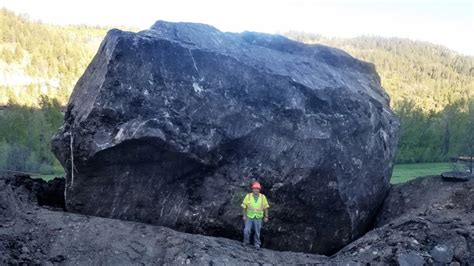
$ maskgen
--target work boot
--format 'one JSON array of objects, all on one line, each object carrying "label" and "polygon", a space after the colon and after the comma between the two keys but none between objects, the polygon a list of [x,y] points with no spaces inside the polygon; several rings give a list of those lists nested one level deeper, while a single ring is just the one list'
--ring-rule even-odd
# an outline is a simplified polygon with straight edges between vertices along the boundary
[{"label": "work boot", "polygon": [[256,244],[254,245],[256,249],[260,249],[260,245]]}]

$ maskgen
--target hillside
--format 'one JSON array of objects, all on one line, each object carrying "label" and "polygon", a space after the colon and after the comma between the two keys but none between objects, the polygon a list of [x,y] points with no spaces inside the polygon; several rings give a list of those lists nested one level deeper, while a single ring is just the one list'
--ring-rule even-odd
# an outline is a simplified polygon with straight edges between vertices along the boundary
[{"label": "hillside", "polygon": [[[39,94],[46,94],[51,98],[57,98],[63,105],[67,100],[73,86],[92,58],[108,28],[85,26],[55,26],[31,21],[27,17],[18,15],[4,8],[0,12],[0,87],[0,105],[5,104],[11,99],[21,104],[36,105]],[[415,105],[424,111],[440,111],[448,104],[474,95],[474,57],[460,55],[444,47],[422,42],[417,42],[406,39],[374,37],[361,37],[349,39],[337,38],[326,38],[320,35],[297,32],[289,32],[285,34],[289,38],[308,43],[320,43],[340,48],[363,60],[374,63],[382,79],[382,84],[392,98],[392,106],[397,109],[403,101],[413,101]]]},{"label": "hillside", "polygon": [[[3,8],[0,12],[0,107],[9,103],[17,107],[0,110],[0,125],[9,125],[0,131],[0,168],[17,170],[40,171],[44,173],[57,172],[61,167],[49,151],[49,142],[52,132],[62,124],[58,107],[66,104],[74,85],[91,60],[107,31],[107,27],[79,26],[56,26],[34,21]],[[472,147],[470,152],[468,144],[473,143],[474,127],[474,60],[473,56],[464,56],[437,45],[397,38],[363,37],[349,39],[335,38],[326,38],[319,35],[297,32],[289,32],[285,34],[290,38],[308,43],[319,43],[341,48],[357,58],[374,63],[381,78],[382,84],[392,99],[392,107],[401,120],[402,132],[396,162],[422,162],[445,161],[450,157],[474,152]],[[36,108],[43,108],[39,112]]]},{"label": "hillside", "polygon": [[348,39],[338,38],[326,38],[320,35],[297,32],[288,32],[285,36],[302,42],[323,44],[341,48],[356,57],[374,64],[381,78],[382,84],[391,97],[392,107],[400,118],[402,131],[396,162],[422,162],[445,161],[452,157],[464,154],[473,154],[474,110],[474,57],[460,55],[444,47],[429,43],[397,38],[367,37],[361,37]]},{"label": "hillside", "polygon": [[0,105],[5,105],[9,101],[30,106],[39,106],[39,95],[45,95],[59,100],[62,104],[66,103],[75,83],[90,61],[107,30],[103,28],[84,26],[75,26],[65,27],[53,26],[31,21],[27,17],[17,15],[3,8],[0,13]]},{"label": "hillside", "polygon": [[413,41],[408,39],[373,37],[360,37],[348,39],[338,38],[326,38],[319,35],[297,32],[289,32],[285,35],[293,39],[307,43],[318,43],[336,47],[344,50],[356,57],[374,64],[382,80],[382,84],[391,97],[393,107],[398,110],[404,101],[413,101],[416,107],[426,112],[433,111],[437,112],[441,111],[449,104],[459,100],[474,96],[474,57],[460,55],[442,46],[435,45],[430,43]]}]

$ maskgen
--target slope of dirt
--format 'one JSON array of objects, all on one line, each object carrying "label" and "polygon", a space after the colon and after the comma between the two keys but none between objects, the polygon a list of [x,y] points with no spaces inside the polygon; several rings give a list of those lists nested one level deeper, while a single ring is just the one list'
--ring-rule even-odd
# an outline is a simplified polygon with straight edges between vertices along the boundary
[{"label": "slope of dirt", "polygon": [[[114,265],[149,264],[324,264],[371,263],[409,265],[437,264],[470,265],[474,264],[474,180],[462,183],[446,182],[438,176],[420,178],[392,187],[375,222],[375,228],[342,249],[331,257],[314,254],[275,251],[266,249],[255,250],[249,247],[245,247],[238,241],[222,238],[183,233],[164,227],[134,222],[63,212],[60,206],[55,205],[54,195],[58,195],[57,190],[63,180],[58,179],[48,183],[24,177],[0,178],[0,264],[16,264],[21,263],[50,265],[51,264],[95,264]],[[39,197],[46,198],[53,206],[38,206]]]},{"label": "slope of dirt", "polygon": [[55,211],[36,205],[37,190],[37,183],[21,176],[23,180],[4,178],[0,179],[0,248],[0,264],[30,263],[35,264],[90,264],[113,265],[128,265],[140,263],[149,264],[245,264],[268,263],[274,264],[313,263],[321,263],[329,261],[327,257],[318,255],[288,252],[281,252],[265,249],[255,250],[249,247],[244,247],[240,242],[223,238],[209,237],[178,232],[165,227],[149,225],[140,223],[77,214],[59,211]]},{"label": "slope of dirt", "polygon": [[405,183],[393,186],[390,191],[375,222],[375,228],[337,253],[336,256],[340,258],[352,258],[357,257],[362,258],[364,262],[376,261],[386,263],[405,262],[410,265],[458,262],[462,265],[474,265],[474,179],[467,182],[453,182],[443,181],[441,176],[428,176],[418,178]]}]

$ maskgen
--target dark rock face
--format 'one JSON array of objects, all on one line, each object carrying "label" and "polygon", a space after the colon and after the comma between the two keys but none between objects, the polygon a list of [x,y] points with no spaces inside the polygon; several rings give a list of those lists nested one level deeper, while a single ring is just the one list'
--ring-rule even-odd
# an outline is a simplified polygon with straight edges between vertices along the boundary
[{"label": "dark rock face", "polygon": [[197,265],[220,265],[224,264],[239,265],[258,265],[264,263],[275,265],[304,264],[318,264],[327,262],[329,258],[325,256],[288,252],[281,252],[265,249],[255,250],[249,247],[242,246],[240,242],[228,239],[194,235],[178,232],[165,227],[156,226],[133,222],[77,214],[52,210],[40,207],[37,203],[35,190],[30,190],[29,184],[37,183],[27,178],[19,180],[0,177],[0,247],[0,265],[57,265],[134,265],[138,264],[153,265],[180,265],[184,264]]},{"label": "dark rock face", "polygon": [[264,246],[269,248],[330,254],[364,233],[388,190],[398,133],[399,123],[389,107],[389,100],[372,65],[358,60],[340,50],[318,45],[306,45],[278,36],[246,32],[241,34],[225,33],[203,24],[157,22],[151,29],[137,33],[110,30],[97,54],[75,87],[69,102],[64,125],[53,139],[53,151],[66,169],[66,206],[68,211],[168,226],[181,231],[240,239],[242,226],[240,203],[252,179],[260,180],[271,205],[271,221],[264,225],[262,236]]},{"label": "dark rock face", "polygon": [[[51,210],[38,206],[36,190],[30,185],[37,183],[28,178],[16,179],[0,178],[0,265],[35,264],[48,265],[58,263],[64,265],[103,264],[107,265],[154,264],[173,264],[210,265],[218,264],[259,265],[263,264],[278,265],[310,264],[327,265],[446,265],[474,265],[474,180],[462,183],[443,182],[440,176],[421,178],[392,187],[382,209],[381,216],[386,218],[387,210],[395,210],[397,205],[406,210],[397,213],[391,212],[390,220],[382,224],[377,224],[375,228],[330,257],[303,253],[283,252],[245,247],[238,241],[222,238],[182,233],[164,227],[132,222]],[[409,206],[402,203],[418,201]],[[441,195],[439,199],[428,194]],[[405,190],[410,192],[400,197]]]}]

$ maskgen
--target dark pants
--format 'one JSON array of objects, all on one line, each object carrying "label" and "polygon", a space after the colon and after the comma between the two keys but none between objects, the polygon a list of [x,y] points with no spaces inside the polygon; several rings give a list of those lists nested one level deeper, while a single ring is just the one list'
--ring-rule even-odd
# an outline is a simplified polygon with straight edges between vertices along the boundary
[{"label": "dark pants", "polygon": [[250,242],[250,236],[252,228],[253,226],[254,230],[254,240],[253,242],[256,247],[260,247],[261,242],[260,241],[260,232],[262,225],[262,219],[252,218],[246,217],[244,231],[244,244],[249,244]]}]

